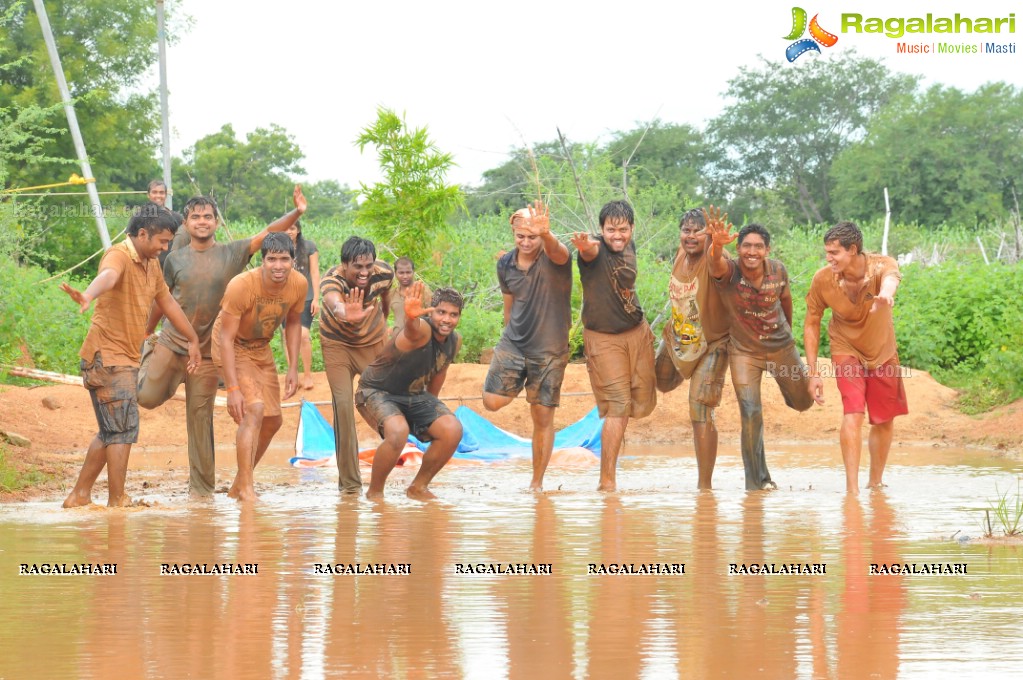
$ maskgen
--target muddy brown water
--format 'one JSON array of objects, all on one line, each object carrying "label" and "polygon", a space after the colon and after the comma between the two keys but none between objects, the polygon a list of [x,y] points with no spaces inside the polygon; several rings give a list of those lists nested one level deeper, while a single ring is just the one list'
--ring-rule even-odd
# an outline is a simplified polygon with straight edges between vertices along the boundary
[{"label": "muddy brown water", "polygon": [[[526,494],[529,462],[449,467],[436,480],[437,503],[417,504],[400,494],[414,471],[396,470],[383,504],[336,495],[334,470],[290,470],[285,449],[273,449],[255,474],[263,503],[244,509],[220,493],[209,503],[188,503],[181,454],[152,449],[134,454],[128,480],[148,483],[152,509],[61,511],[55,501],[0,506],[0,678],[677,678],[1016,678],[1023,663],[1023,544],[978,543],[985,509],[1000,492],[1015,492],[1020,462],[983,451],[907,448],[892,453],[887,490],[846,499],[837,449],[781,445],[767,457],[779,491],[746,494],[738,453],[722,451],[715,476],[715,492],[696,492],[693,456],[670,449],[628,449],[619,470],[620,494],[596,494],[597,467],[551,468],[545,496]],[[20,575],[22,566],[53,564],[117,564],[117,575]],[[258,574],[162,575],[163,566],[257,564]],[[965,565],[966,574],[870,574],[871,564]],[[316,573],[336,564],[408,565],[409,575]],[[684,574],[589,574],[616,565],[684,565]],[[478,565],[550,565],[550,575],[463,573]],[[729,573],[765,565],[824,565],[822,574]],[[220,482],[232,479],[231,457],[221,450]]]}]

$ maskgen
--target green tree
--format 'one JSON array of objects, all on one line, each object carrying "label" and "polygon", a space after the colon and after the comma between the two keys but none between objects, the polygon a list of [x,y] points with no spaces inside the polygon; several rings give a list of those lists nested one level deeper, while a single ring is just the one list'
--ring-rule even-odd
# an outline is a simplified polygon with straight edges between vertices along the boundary
[{"label": "green tree", "polygon": [[[97,184],[105,191],[144,189],[148,180],[157,175],[156,149],[158,145],[159,115],[156,94],[140,88],[141,79],[157,59],[155,9],[152,0],[78,0],[74,2],[45,1],[45,5]],[[42,128],[65,129],[67,124],[38,19],[29,2],[0,0],[0,14],[8,18],[0,26],[0,45],[21,58],[0,74],[0,108],[46,112],[37,121]],[[71,265],[101,247],[83,191],[83,199],[46,199],[42,206],[45,222],[26,222],[26,228],[46,229],[46,237],[40,244],[41,256],[52,269]],[[68,134],[46,134],[16,163],[8,167],[10,186],[21,187],[62,181],[78,169],[72,139]],[[123,227],[122,220],[108,217],[112,233]],[[184,22],[171,22],[169,32],[172,39]],[[106,198],[108,210],[128,201]],[[177,16],[172,4],[168,9],[169,18]]]},{"label": "green tree", "polygon": [[273,123],[267,128],[258,128],[246,136],[245,141],[239,140],[231,124],[226,124],[218,131],[200,139],[184,153],[185,159],[175,169],[174,185],[180,195],[182,188],[188,187],[191,194],[198,193],[214,197],[222,214],[230,221],[251,218],[264,222],[270,222],[289,208],[294,174],[305,174],[300,164],[305,155],[284,128]]},{"label": "green tree", "polygon": [[431,252],[431,242],[445,231],[448,220],[456,210],[465,208],[464,196],[459,186],[446,184],[445,174],[454,164],[451,154],[441,152],[429,138],[426,127],[410,130],[404,118],[385,108],[380,108],[375,122],[364,129],[356,142],[362,152],[369,145],[375,147],[384,179],[370,187],[360,182],[360,193],[364,199],[356,214],[356,224],[368,228],[375,238],[389,244],[396,254],[408,256],[418,263],[426,261]]},{"label": "green tree", "polygon": [[[731,101],[709,125],[708,132],[725,157],[713,168],[714,186],[712,193],[718,198],[751,197],[764,190],[775,192],[788,208],[793,220],[818,223],[832,221],[831,195],[833,186],[831,167],[838,154],[861,136],[874,113],[895,97],[914,90],[917,78],[913,76],[892,73],[877,60],[860,57],[851,50],[838,57],[805,60],[789,65],[762,60],[760,67],[744,67],[729,83],[724,96]],[[738,216],[749,210],[750,205],[731,205],[731,213]]]},{"label": "green tree", "polygon": [[919,97],[899,99],[882,110],[868,126],[866,138],[843,151],[834,163],[832,173],[835,184],[835,213],[850,219],[868,220],[884,213],[883,189],[888,186],[893,214],[898,221],[933,225],[946,222],[973,226],[1005,219],[1014,207],[1013,189],[1018,190],[1023,164],[1023,92],[1005,83],[988,83],[971,94],[936,84]]},{"label": "green tree", "polygon": [[308,201],[309,206],[303,218],[303,222],[317,222],[325,220],[340,220],[344,219],[357,208],[356,199],[358,192],[334,180],[323,180],[303,185],[303,191]]}]

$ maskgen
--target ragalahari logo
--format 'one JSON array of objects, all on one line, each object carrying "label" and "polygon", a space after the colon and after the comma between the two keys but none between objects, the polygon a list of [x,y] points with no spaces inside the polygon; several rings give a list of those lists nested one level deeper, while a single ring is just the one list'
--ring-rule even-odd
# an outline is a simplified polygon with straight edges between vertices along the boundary
[{"label": "ragalahari logo", "polygon": [[795,61],[800,56],[808,51],[821,52],[818,44],[827,47],[834,46],[838,40],[837,36],[824,30],[818,23],[818,15],[815,15],[809,23],[809,33],[811,38],[801,38],[807,29],[807,12],[799,7],[792,7],[792,30],[784,39],[789,40],[796,40],[785,50],[786,58],[790,63]]}]

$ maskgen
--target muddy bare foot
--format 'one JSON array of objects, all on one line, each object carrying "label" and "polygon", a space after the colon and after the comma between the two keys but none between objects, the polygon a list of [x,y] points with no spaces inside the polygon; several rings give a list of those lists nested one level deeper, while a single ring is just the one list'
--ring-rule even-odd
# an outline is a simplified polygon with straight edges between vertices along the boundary
[{"label": "muddy bare foot", "polygon": [[617,492],[617,487],[615,482],[600,482],[597,488],[598,492],[605,493],[612,493]]},{"label": "muddy bare foot", "polygon": [[228,494],[229,497],[242,502],[254,502],[259,500],[259,496],[255,492],[254,488],[240,488],[232,487]]},{"label": "muddy bare foot", "polygon": [[132,507],[135,505],[135,501],[128,495],[124,495],[116,498],[109,498],[106,506],[112,508],[117,507]]},{"label": "muddy bare foot", "polygon": [[92,504],[91,496],[76,493],[73,491],[63,502],[62,507],[66,509],[71,508],[87,506]]},{"label": "muddy bare foot", "polygon": [[414,500],[425,501],[433,500],[438,497],[425,487],[417,487],[409,486],[406,490],[406,496]]},{"label": "muddy bare foot", "polygon": [[365,496],[368,500],[375,501],[380,501],[384,499],[384,494],[382,490],[378,491],[370,489],[366,492]]},{"label": "muddy bare foot", "polygon": [[542,488],[542,482],[533,482],[528,486],[528,491],[534,493],[542,493],[543,489]]},{"label": "muddy bare foot", "polygon": [[767,491],[773,491],[778,489],[777,484],[772,481],[767,481],[762,484],[760,490]]},{"label": "muddy bare foot", "polygon": [[887,488],[887,484],[879,481],[879,482],[867,484],[867,488],[871,490],[882,490]]}]

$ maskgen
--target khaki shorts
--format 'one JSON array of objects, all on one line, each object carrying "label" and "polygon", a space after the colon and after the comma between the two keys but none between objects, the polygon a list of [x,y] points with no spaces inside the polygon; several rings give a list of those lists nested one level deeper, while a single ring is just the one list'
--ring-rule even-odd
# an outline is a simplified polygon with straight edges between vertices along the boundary
[{"label": "khaki shorts", "polygon": [[91,363],[82,359],[79,365],[84,385],[89,391],[99,429],[98,437],[104,445],[119,444],[132,444],[137,442],[139,430],[139,415],[137,397],[138,368],[134,366],[119,366],[103,367],[100,352],[96,352]]},{"label": "khaki shorts", "polygon": [[[271,348],[267,345],[256,348],[244,348],[234,345],[235,369],[238,380],[238,386],[247,405],[259,403],[263,405],[263,417],[281,415],[280,384]],[[219,346],[215,344],[213,348],[213,361],[221,370],[221,377],[226,379],[226,375],[223,371],[222,357]]]},{"label": "khaki shorts", "polygon": [[646,320],[624,333],[610,334],[584,329],[584,346],[591,387],[601,417],[621,417],[642,418],[650,414],[656,406],[654,336]]}]

